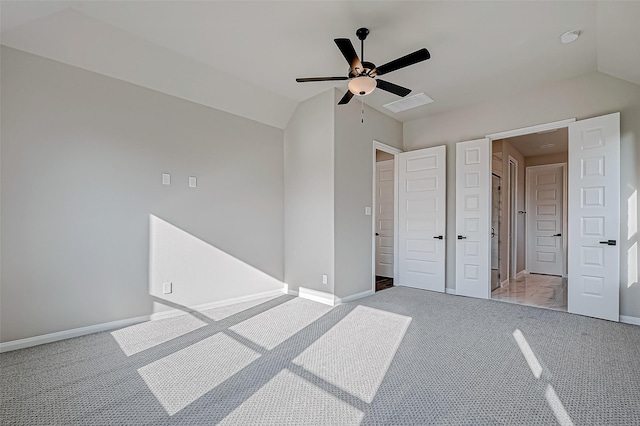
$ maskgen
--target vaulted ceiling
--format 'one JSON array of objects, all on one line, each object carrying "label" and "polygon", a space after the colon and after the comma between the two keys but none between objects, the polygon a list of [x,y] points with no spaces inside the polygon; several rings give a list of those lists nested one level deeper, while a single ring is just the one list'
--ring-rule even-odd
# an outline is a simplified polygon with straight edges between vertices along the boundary
[{"label": "vaulted ceiling", "polygon": [[[332,40],[339,37],[350,37],[359,52],[355,31],[359,26],[371,29],[365,47],[365,59],[378,65],[426,46],[432,59],[386,75],[384,79],[429,95],[436,102],[395,115],[381,106],[399,98],[380,89],[363,99],[365,103],[403,122],[545,86],[564,79],[599,71],[640,85],[640,2],[551,2],[411,2],[389,1],[252,2],[128,1],[1,1],[1,44],[19,49],[283,128],[298,103],[334,86],[346,91],[346,82],[296,83],[295,77],[346,75],[348,66]],[[574,43],[563,45],[558,38],[563,32],[578,29],[582,36]]]}]

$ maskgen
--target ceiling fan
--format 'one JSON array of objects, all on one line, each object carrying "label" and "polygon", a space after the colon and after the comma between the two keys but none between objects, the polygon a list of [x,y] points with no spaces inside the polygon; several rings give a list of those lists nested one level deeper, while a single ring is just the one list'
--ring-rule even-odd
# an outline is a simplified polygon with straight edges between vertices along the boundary
[{"label": "ceiling fan", "polygon": [[348,85],[349,89],[338,103],[340,105],[348,103],[354,95],[365,96],[371,93],[376,87],[399,96],[403,97],[410,93],[410,89],[376,78],[378,76],[412,65],[430,58],[430,54],[426,47],[377,67],[374,63],[364,61],[364,42],[370,31],[366,28],[361,28],[356,31],[356,35],[361,42],[361,60],[358,56],[351,41],[346,38],[337,38],[333,40],[349,64],[350,68],[347,76],[339,77],[322,77],[296,78],[296,82],[310,82],[350,80]]}]

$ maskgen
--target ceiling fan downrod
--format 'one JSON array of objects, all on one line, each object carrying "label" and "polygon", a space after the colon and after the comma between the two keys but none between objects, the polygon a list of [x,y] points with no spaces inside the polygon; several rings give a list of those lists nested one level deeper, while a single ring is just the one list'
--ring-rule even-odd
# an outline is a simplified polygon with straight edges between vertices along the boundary
[{"label": "ceiling fan downrod", "polygon": [[356,35],[361,42],[361,52],[360,59],[363,63],[364,61],[364,42],[366,39],[369,33],[369,29],[362,27],[364,28],[360,28],[356,31]]}]

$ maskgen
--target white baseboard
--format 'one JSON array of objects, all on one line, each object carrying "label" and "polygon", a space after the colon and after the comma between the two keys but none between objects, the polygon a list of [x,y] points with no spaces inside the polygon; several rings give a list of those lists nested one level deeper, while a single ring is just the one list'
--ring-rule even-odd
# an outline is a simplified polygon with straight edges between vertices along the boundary
[{"label": "white baseboard", "polygon": [[346,303],[352,301],[369,296],[375,293],[374,290],[369,289],[365,291],[347,296],[341,298],[336,296],[335,299],[335,305],[340,305],[338,304]]},{"label": "white baseboard", "polygon": [[94,333],[116,329],[133,325],[147,321],[151,318],[148,316],[144,316],[114,321],[52,333],[1,343],[0,344],[0,353],[16,350],[39,345],[81,336]]},{"label": "white baseboard", "polygon": [[456,295],[456,289],[450,288],[445,288],[445,293],[447,294]]},{"label": "white baseboard", "polygon": [[635,317],[629,316],[620,315],[619,320],[622,323],[631,324],[640,326],[640,319],[639,317]]},{"label": "white baseboard", "polygon": [[[144,316],[119,320],[83,327],[22,339],[0,343],[0,353],[11,351],[48,343],[100,332],[112,330],[129,326],[151,320],[159,320],[188,314],[190,312],[177,309],[170,310],[156,313]],[[213,302],[190,307],[190,311],[200,311],[263,298],[282,295],[283,289],[276,289],[270,291]]]},{"label": "white baseboard", "polygon": [[[297,292],[297,296],[303,298],[311,300],[331,306],[335,306],[335,298],[333,294],[316,290],[305,288],[300,286]],[[291,290],[288,294],[294,294]]]},{"label": "white baseboard", "polygon": [[151,314],[150,318],[152,321],[185,315],[193,311],[198,312],[214,308],[226,306],[238,303],[246,302],[268,297],[281,296],[283,293],[283,289],[276,289],[269,291],[218,301],[188,307],[188,310],[172,309]]},{"label": "white baseboard", "polygon": [[509,284],[509,279],[506,279],[500,283],[500,288],[503,288]]},{"label": "white baseboard", "polygon": [[516,279],[522,278],[523,276],[528,274],[527,270],[521,270],[523,271],[519,271],[516,275]]}]

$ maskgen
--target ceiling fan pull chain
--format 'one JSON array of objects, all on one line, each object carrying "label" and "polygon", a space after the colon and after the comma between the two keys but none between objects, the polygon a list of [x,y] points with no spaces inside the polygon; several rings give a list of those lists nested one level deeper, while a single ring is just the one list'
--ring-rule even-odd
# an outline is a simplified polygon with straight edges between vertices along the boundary
[{"label": "ceiling fan pull chain", "polygon": [[361,100],[361,123],[364,124],[364,103],[362,99]]}]

